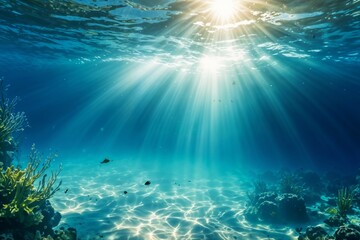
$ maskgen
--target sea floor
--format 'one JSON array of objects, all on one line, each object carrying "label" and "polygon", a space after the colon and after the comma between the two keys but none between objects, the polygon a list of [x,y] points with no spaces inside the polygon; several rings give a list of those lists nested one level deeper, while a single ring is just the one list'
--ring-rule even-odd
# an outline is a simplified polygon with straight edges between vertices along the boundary
[{"label": "sea floor", "polygon": [[[203,239],[269,239],[284,240],[297,239],[297,234],[294,226],[256,224],[247,222],[243,214],[248,200],[246,193],[251,190],[253,179],[249,179],[234,170],[217,177],[190,176],[184,177],[174,174],[173,171],[155,170],[148,167],[134,167],[125,161],[112,161],[106,164],[95,163],[81,164],[74,161],[64,164],[61,176],[63,183],[60,191],[55,194],[51,201],[54,208],[62,214],[62,219],[60,226],[76,227],[79,239]],[[150,181],[151,185],[145,185],[145,181]]]}]

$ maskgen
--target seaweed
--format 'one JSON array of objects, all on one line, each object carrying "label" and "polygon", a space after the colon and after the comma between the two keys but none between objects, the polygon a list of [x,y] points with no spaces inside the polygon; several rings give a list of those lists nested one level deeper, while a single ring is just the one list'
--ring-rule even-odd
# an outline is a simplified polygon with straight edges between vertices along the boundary
[{"label": "seaweed", "polygon": [[[29,161],[26,168],[22,170],[13,166],[8,167],[6,170],[0,167],[0,222],[7,223],[15,223],[27,227],[38,224],[42,221],[43,217],[41,213],[41,208],[49,198],[51,198],[59,189],[62,182],[61,181],[56,185],[57,178],[61,170],[61,166],[56,172],[52,172],[50,177],[47,180],[47,174],[44,173],[49,167],[56,155],[49,155],[43,162],[41,156],[33,144],[29,157]],[[35,187],[35,182],[38,182],[38,187]]]},{"label": "seaweed", "polygon": [[16,139],[17,135],[24,130],[27,125],[27,120],[26,116],[24,112],[15,112],[15,106],[17,105],[18,99],[17,97],[11,100],[5,96],[5,90],[3,87],[3,82],[0,78],[0,167],[6,168],[6,167],[10,166],[11,162],[13,159],[13,154],[17,149],[18,142]]},{"label": "seaweed", "polygon": [[338,195],[337,202],[338,212],[341,217],[346,218],[347,214],[352,208],[352,204],[354,196],[354,194],[352,190],[345,187],[343,188],[338,190]]}]

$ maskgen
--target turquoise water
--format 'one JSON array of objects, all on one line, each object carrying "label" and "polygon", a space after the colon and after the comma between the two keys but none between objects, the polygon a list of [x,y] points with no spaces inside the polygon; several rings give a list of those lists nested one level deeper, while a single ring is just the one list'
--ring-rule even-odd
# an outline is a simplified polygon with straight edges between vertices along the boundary
[{"label": "turquoise water", "polygon": [[[320,172],[336,170],[345,173],[354,173],[360,165],[360,86],[359,82],[360,16],[360,0],[294,1],[286,0],[280,1],[166,1],[84,1],[12,1],[0,0],[0,78],[9,86],[7,95],[21,97],[16,109],[26,113],[30,125],[21,136],[21,154],[18,162],[24,165],[29,148],[33,143],[44,152],[57,152],[64,166],[63,177],[65,187],[70,189],[68,194],[60,193],[54,196],[53,204],[63,215],[63,222],[75,226],[82,238],[91,238],[98,234],[110,239],[120,239],[130,236],[141,239],[165,239],[174,232],[173,238],[187,239],[229,239],[234,236],[249,239],[253,231],[260,239],[269,228],[247,224],[241,213],[245,206],[246,193],[256,172],[284,169],[308,169]],[[284,239],[291,239],[295,231],[273,227],[273,234],[281,233]],[[88,200],[87,195],[104,199],[100,205]],[[151,188],[144,188],[143,182],[152,179]],[[165,223],[161,220],[173,215],[175,219]],[[99,164],[104,158],[110,159],[110,164]],[[99,227],[87,232],[95,223]],[[130,195],[123,196],[126,189]]]}]

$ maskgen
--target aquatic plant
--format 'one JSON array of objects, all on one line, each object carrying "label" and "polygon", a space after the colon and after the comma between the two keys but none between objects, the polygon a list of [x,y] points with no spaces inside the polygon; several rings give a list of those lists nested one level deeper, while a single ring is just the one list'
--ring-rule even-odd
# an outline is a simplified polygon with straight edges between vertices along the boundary
[{"label": "aquatic plant", "polygon": [[[39,224],[42,220],[41,208],[46,202],[46,200],[53,196],[55,192],[57,192],[62,182],[60,181],[56,186],[57,178],[61,170],[61,166],[57,172],[52,172],[51,176],[47,179],[46,171],[49,167],[56,155],[50,155],[43,161],[40,153],[36,150],[33,144],[29,156],[29,161],[26,168],[22,170],[13,166],[8,167],[6,170],[0,167],[0,223],[13,225],[14,224],[18,224],[26,227]],[[38,188],[34,186],[35,182],[38,182]]]},{"label": "aquatic plant", "polygon": [[338,212],[340,216],[346,218],[347,214],[352,207],[353,197],[354,197],[353,192],[353,191],[345,187],[343,188],[338,190],[338,195],[337,202]]},{"label": "aquatic plant", "polygon": [[289,193],[298,195],[302,195],[303,191],[304,191],[304,187],[298,183],[298,180],[295,175],[291,174],[284,174],[281,179],[280,182],[280,192],[283,193]]},{"label": "aquatic plant", "polygon": [[10,99],[6,98],[2,80],[0,78],[0,166],[5,167],[4,168],[8,167],[13,159],[13,155],[12,154],[16,149],[18,143],[15,139],[15,135],[20,132],[24,130],[25,126],[27,126],[27,120],[26,116],[24,112],[15,112],[15,107],[18,101],[18,98]]}]

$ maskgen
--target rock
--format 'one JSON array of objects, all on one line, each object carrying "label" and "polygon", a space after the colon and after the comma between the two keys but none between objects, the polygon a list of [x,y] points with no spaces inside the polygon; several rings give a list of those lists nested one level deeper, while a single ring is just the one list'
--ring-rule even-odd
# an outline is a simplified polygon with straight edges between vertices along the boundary
[{"label": "rock", "polygon": [[296,223],[301,222],[305,222],[308,218],[304,199],[294,194],[283,194],[279,196],[273,192],[267,192],[258,194],[256,203],[247,209],[244,213],[247,219],[250,220],[260,219],[260,220],[271,223],[278,222],[291,222]]},{"label": "rock", "polygon": [[313,240],[324,239],[327,237],[327,233],[322,227],[318,226],[314,227],[308,227],[306,230],[306,236],[307,236],[309,240]]},{"label": "rock", "polygon": [[331,227],[339,227],[345,224],[345,220],[338,214],[332,216],[331,215],[328,219],[324,220],[324,224],[325,223]]},{"label": "rock", "polygon": [[295,194],[292,194],[286,193],[281,195],[277,198],[278,204],[279,218],[280,216],[281,221],[292,222],[304,222],[308,220],[308,216],[307,213],[304,199]]},{"label": "rock", "polygon": [[64,227],[59,228],[61,229],[55,231],[55,239],[74,240],[78,239],[77,238],[77,232],[75,228],[69,227],[66,231]]},{"label": "rock", "polygon": [[41,222],[38,226],[38,227],[46,236],[49,235],[53,235],[54,233],[52,228],[57,226],[59,223],[61,219],[61,215],[59,212],[55,212],[54,208],[53,208],[48,200],[47,200],[43,206],[41,212],[43,216],[43,218]]},{"label": "rock", "polygon": [[278,218],[278,207],[276,204],[276,203],[269,201],[265,201],[261,203],[258,208],[258,216],[261,220],[272,223],[277,222]]},{"label": "rock", "polygon": [[360,232],[354,228],[350,226],[346,227],[347,226],[342,226],[337,229],[334,235],[336,240],[359,240],[360,238]]},{"label": "rock", "polygon": [[263,202],[266,201],[275,202],[278,195],[274,192],[265,192],[260,194],[259,194],[257,199],[257,203],[255,204],[259,205]]}]

